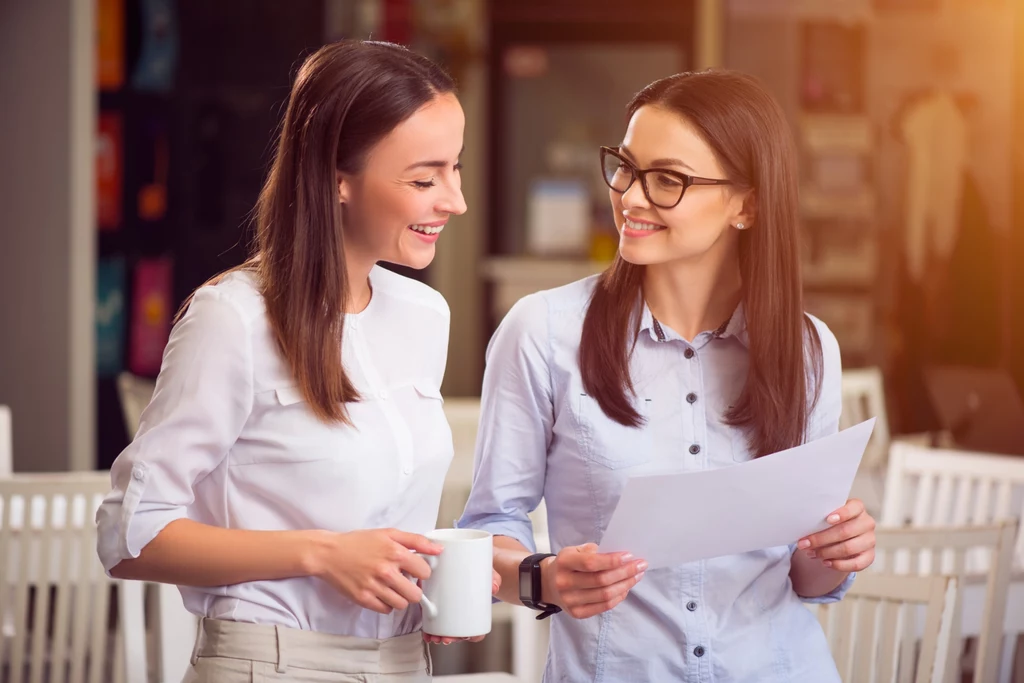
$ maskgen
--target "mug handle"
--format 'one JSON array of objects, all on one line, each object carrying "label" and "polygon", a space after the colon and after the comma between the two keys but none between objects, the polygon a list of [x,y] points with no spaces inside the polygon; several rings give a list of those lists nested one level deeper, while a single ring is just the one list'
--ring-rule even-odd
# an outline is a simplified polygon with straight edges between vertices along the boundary
[{"label": "mug handle", "polygon": [[[431,601],[425,595],[421,595],[420,604],[425,614],[431,618],[436,618],[439,612],[437,606]],[[428,555],[420,553],[415,553],[424,559],[432,571],[436,569],[437,561],[437,556],[433,555]]]}]

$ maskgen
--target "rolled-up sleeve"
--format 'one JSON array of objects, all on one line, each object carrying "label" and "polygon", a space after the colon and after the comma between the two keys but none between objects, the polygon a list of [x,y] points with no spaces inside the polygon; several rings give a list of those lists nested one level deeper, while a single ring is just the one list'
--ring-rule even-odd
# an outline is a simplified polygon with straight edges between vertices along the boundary
[{"label": "rolled-up sleeve", "polygon": [[521,299],[507,314],[488,344],[481,402],[481,415],[476,445],[473,486],[465,511],[457,525],[462,528],[475,528],[514,538],[532,551],[536,550],[529,513],[536,509],[543,495],[547,455],[554,417],[549,365],[551,348],[549,335],[548,304],[541,293]]},{"label": "rolled-up sleeve", "polygon": [[[807,441],[813,441],[838,432],[842,407],[842,365],[839,345],[834,335],[825,324],[816,318],[812,319],[821,342],[822,358],[820,392],[808,420],[807,433]],[[838,587],[825,595],[813,597],[801,597],[802,601],[809,603],[828,603],[840,601],[853,583],[856,573],[851,573]],[[790,546],[793,553],[798,547],[794,544]]]},{"label": "rolled-up sleeve", "polygon": [[97,510],[98,554],[107,573],[122,560],[133,558],[171,522],[188,516],[187,510],[194,500],[193,486],[221,463],[234,444],[252,408],[252,348],[248,324],[240,309],[215,288],[202,288],[196,294],[187,312],[172,330],[152,400],[142,415],[139,430],[132,443],[118,456],[111,469],[112,489]]}]

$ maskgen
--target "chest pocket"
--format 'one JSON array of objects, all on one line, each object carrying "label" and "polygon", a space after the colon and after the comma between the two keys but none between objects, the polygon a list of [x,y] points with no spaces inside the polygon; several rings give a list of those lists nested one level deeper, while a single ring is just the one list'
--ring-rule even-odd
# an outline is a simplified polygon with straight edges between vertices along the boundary
[{"label": "chest pocket", "polygon": [[417,457],[430,459],[441,457],[450,459],[453,452],[453,438],[443,405],[443,400],[439,387],[426,379],[417,379],[412,384],[410,393],[413,403],[406,413],[406,421],[414,438]]},{"label": "chest pocket", "polygon": [[574,399],[574,411],[577,421],[577,437],[581,453],[585,459],[608,469],[620,469],[637,466],[651,460],[653,444],[651,420],[652,410],[652,400],[641,397],[629,397],[632,404],[644,421],[639,427],[627,427],[607,417],[595,399],[585,394],[577,394]]},{"label": "chest pocket", "polygon": [[[231,456],[233,465],[292,464],[342,459],[366,454],[376,445],[357,429],[347,424],[328,424],[318,419],[311,409],[297,385],[286,384],[255,394],[251,416],[238,440],[243,447],[235,449]],[[347,404],[348,415],[354,425],[365,424],[365,413],[369,407],[364,401]]]}]

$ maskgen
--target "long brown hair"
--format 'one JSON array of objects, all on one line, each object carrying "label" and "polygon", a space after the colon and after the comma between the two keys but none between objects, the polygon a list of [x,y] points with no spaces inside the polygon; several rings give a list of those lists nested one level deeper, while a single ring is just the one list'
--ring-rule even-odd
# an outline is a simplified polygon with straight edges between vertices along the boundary
[{"label": "long brown hair", "polygon": [[[739,262],[750,355],[749,371],[741,395],[725,416],[727,423],[745,430],[752,452],[760,456],[800,444],[805,440],[808,416],[820,389],[822,358],[821,342],[811,320],[804,315],[799,254],[798,187],[796,153],[788,124],[777,102],[752,77],[724,70],[678,74],[652,83],[633,97],[627,108],[627,121],[644,105],[655,105],[679,114],[699,132],[738,191],[753,190],[755,224],[739,234]],[[638,426],[643,422],[626,393],[635,393],[629,371],[629,359],[639,334],[644,267],[628,263],[620,257],[599,278],[584,320],[579,356],[583,385],[609,418],[628,426]]]},{"label": "long brown hair", "polygon": [[305,59],[297,74],[280,131],[275,157],[255,208],[256,246],[253,256],[238,269],[254,271],[265,301],[268,319],[294,379],[313,412],[324,422],[349,423],[345,404],[360,398],[342,365],[341,348],[345,308],[350,290],[346,267],[341,205],[338,195],[337,173],[356,174],[363,170],[369,151],[398,125],[438,95],[456,91],[454,81],[433,62],[401,46],[380,42],[342,41],[322,47]]}]

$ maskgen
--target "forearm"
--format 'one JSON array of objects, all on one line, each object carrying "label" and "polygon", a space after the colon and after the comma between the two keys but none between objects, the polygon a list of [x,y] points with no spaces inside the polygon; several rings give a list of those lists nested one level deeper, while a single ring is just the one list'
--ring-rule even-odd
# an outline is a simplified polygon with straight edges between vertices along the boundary
[{"label": "forearm", "polygon": [[493,540],[494,548],[494,569],[501,577],[501,586],[496,597],[507,603],[521,605],[519,594],[519,567],[521,562],[532,553],[517,540],[506,536],[495,536]]},{"label": "forearm", "polygon": [[189,586],[221,586],[261,580],[274,580],[314,575],[324,532],[312,531],[255,531],[221,528],[198,523],[187,519],[179,519],[167,525],[141,552],[139,557],[122,561],[110,571],[117,578],[167,583]]},{"label": "forearm", "polygon": [[790,576],[794,591],[800,596],[806,598],[814,598],[824,596],[836,589],[849,576],[849,572],[838,571],[824,566],[819,560],[809,558],[803,551],[797,551],[792,554]]}]

